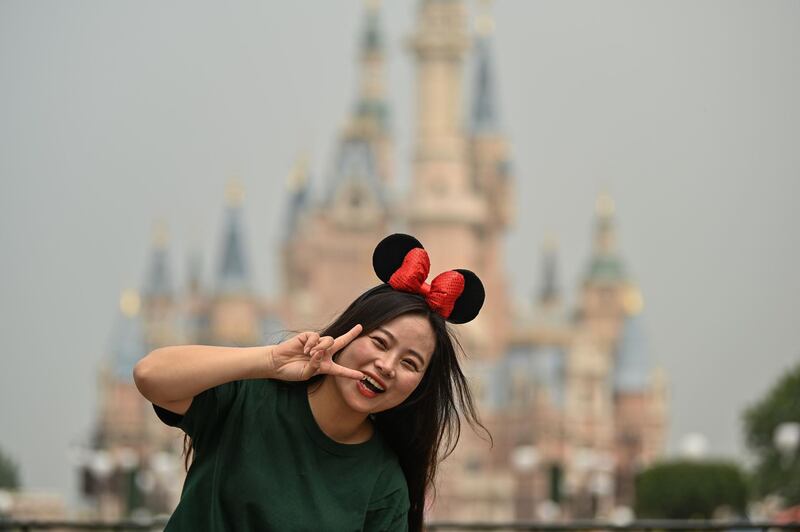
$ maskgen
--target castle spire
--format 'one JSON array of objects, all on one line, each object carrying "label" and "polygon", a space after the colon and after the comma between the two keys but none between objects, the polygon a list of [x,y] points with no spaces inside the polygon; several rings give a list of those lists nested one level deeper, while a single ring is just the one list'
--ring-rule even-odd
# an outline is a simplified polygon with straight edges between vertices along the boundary
[{"label": "castle spire", "polygon": [[299,220],[308,208],[309,192],[309,159],[308,154],[302,153],[298,158],[294,166],[287,179],[286,185],[289,195],[289,209],[287,215],[286,222],[285,239],[291,238],[297,228]]},{"label": "castle spire", "polygon": [[380,2],[376,0],[366,0],[365,9],[359,52],[359,86],[354,109],[340,141],[344,144],[353,139],[368,142],[374,154],[376,169],[381,184],[390,186],[393,180],[392,142],[390,134],[390,118],[386,92],[384,38],[379,19]]},{"label": "castle spire", "polygon": [[621,259],[618,255],[616,244],[616,231],[614,225],[614,218],[615,208],[614,201],[608,193],[601,193],[596,200],[596,216],[593,254],[591,259],[587,276],[587,281],[609,281],[613,282],[626,280],[627,276]]},{"label": "castle spire", "polygon": [[554,235],[548,235],[543,246],[542,259],[542,282],[539,293],[539,304],[544,305],[551,305],[560,301],[560,293],[557,280],[557,241]]},{"label": "castle spire", "polygon": [[369,134],[384,133],[388,131],[388,110],[386,101],[384,40],[379,21],[379,0],[368,0],[366,6],[360,50],[360,85],[354,119],[361,128],[365,128]]},{"label": "castle spire", "polygon": [[480,0],[481,12],[476,19],[475,26],[477,35],[475,39],[475,61],[476,61],[471,118],[471,124],[474,132],[479,134],[496,132],[499,126],[499,116],[493,71],[491,47],[491,39],[494,28],[494,22],[489,11],[490,5],[490,0]]},{"label": "castle spire", "polygon": [[250,288],[250,282],[245,253],[244,242],[242,234],[241,223],[243,195],[243,190],[239,180],[233,177],[226,188],[227,207],[226,212],[226,226],[222,246],[222,253],[217,280],[217,291],[224,294],[249,292]]},{"label": "castle spire", "polygon": [[167,244],[168,238],[166,226],[163,220],[159,220],[154,224],[153,239],[153,245],[149,270],[142,290],[145,297],[152,297],[159,296],[170,297],[172,294],[172,284],[168,269],[167,258]]},{"label": "castle spire", "polygon": [[382,218],[388,207],[388,197],[380,177],[373,147],[368,140],[355,137],[341,139],[337,158],[324,202],[331,208],[333,215],[341,221],[357,222],[357,226],[376,222]]}]

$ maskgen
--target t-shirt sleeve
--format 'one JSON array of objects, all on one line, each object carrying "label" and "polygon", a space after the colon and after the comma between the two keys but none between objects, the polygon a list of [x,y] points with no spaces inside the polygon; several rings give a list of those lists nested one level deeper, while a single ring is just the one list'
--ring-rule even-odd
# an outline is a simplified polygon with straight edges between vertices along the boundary
[{"label": "t-shirt sleeve", "polygon": [[375,494],[368,507],[363,530],[367,532],[408,532],[408,513],[410,506],[407,484],[403,473],[399,466],[395,463],[381,474],[376,484]]},{"label": "t-shirt sleeve", "polygon": [[182,415],[170,411],[158,405],[153,405],[156,414],[162,422],[170,426],[178,427],[191,437],[196,445],[208,431],[215,431],[223,422],[243,384],[243,381],[234,381],[204,391],[194,397],[188,410]]}]

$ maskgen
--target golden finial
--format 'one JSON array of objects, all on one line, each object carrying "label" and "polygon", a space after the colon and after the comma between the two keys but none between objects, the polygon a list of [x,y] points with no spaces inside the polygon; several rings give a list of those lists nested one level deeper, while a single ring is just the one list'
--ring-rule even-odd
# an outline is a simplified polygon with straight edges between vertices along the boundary
[{"label": "golden finial", "polygon": [[239,179],[237,176],[233,176],[229,181],[226,187],[226,199],[229,206],[233,207],[237,207],[242,204],[244,193],[243,188]]},{"label": "golden finial", "polygon": [[490,12],[491,4],[491,0],[479,0],[479,13],[476,18],[475,25],[477,34],[482,37],[485,37],[493,33],[494,29],[494,21]]},{"label": "golden finial", "polygon": [[606,218],[613,216],[615,211],[615,207],[614,202],[611,196],[607,193],[603,191],[598,197],[596,201],[596,212],[598,216]]},{"label": "golden finial", "polygon": [[287,179],[287,187],[290,193],[295,193],[305,187],[308,177],[309,155],[304,151],[298,158],[294,166]]},{"label": "golden finial", "polygon": [[631,285],[624,292],[622,303],[624,309],[629,316],[638,315],[643,311],[644,304],[642,294],[638,287]]},{"label": "golden finial", "polygon": [[161,249],[165,249],[168,241],[168,234],[166,224],[163,219],[159,219],[154,223],[153,238],[153,243],[156,248]]},{"label": "golden finial", "polygon": [[123,314],[124,315],[129,318],[135,317],[138,313],[140,308],[140,298],[138,292],[133,289],[128,289],[122,292],[120,299],[120,309]]}]

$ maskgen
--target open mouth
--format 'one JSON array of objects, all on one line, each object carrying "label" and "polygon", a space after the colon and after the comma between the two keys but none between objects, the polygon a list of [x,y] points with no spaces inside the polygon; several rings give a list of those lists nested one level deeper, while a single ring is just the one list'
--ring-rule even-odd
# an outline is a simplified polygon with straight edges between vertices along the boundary
[{"label": "open mouth", "polygon": [[378,394],[379,393],[383,393],[385,390],[379,383],[372,378],[367,375],[366,374],[361,381],[366,388],[374,393]]}]

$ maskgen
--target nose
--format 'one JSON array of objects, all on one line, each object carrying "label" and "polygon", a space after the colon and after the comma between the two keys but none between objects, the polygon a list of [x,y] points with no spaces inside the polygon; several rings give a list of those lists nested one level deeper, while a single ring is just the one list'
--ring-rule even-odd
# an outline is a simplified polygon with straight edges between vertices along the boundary
[{"label": "nose", "polygon": [[375,362],[375,366],[378,371],[384,376],[390,378],[394,378],[395,374],[394,364],[389,360],[385,360],[381,358],[377,358]]}]

